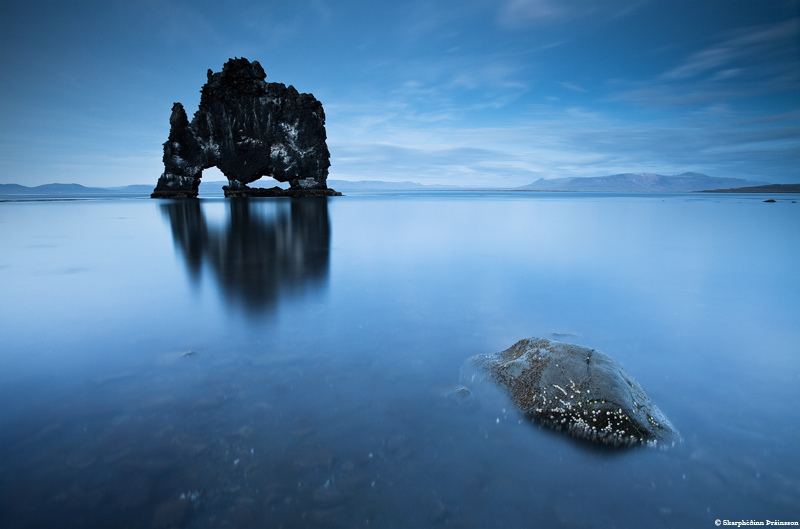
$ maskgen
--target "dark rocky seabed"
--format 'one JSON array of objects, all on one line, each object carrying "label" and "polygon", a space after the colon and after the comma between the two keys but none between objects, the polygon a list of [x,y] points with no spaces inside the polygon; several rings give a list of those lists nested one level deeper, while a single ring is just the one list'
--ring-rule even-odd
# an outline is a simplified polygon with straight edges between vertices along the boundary
[{"label": "dark rocky seabed", "polygon": [[[677,527],[712,527],[715,519],[800,521],[800,411],[800,277],[800,206],[780,194],[768,205],[762,195],[609,195],[416,192],[327,198],[175,201],[116,200],[0,203],[0,336],[0,527]],[[470,397],[456,392],[468,357],[502,350],[530,335],[583,344],[609,354],[634,377],[684,437],[673,450],[602,450],[528,423],[493,385],[467,381]]]}]

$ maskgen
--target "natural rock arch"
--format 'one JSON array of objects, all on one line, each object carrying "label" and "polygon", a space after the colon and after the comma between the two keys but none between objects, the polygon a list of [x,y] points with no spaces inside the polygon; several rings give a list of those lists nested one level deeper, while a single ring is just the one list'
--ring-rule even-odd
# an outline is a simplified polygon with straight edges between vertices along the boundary
[{"label": "natural rock arch", "polygon": [[[265,81],[266,73],[257,61],[251,62],[244,58],[235,58],[228,61],[218,73],[207,70],[208,82],[202,87],[199,107],[190,123],[182,103],[174,103],[171,116],[169,138],[164,144],[163,160],[165,168],[151,196],[155,198],[196,198],[203,170],[215,166],[227,177],[230,185],[223,187],[226,196],[330,195],[338,194],[326,186],[330,155],[326,143],[325,116],[322,104],[311,94],[299,93],[294,87]],[[280,182],[289,182],[291,188],[253,189],[246,186],[264,176],[270,176]]]}]

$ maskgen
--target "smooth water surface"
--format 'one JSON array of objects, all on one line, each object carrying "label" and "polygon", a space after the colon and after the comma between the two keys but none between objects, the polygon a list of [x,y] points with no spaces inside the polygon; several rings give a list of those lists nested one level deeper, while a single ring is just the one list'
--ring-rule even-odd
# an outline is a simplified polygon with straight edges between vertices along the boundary
[{"label": "smooth water surface", "polygon": [[[763,195],[607,195],[445,192],[360,195],[327,199],[204,199],[193,201],[115,200],[0,203],[0,525],[4,527],[477,527],[713,527],[715,520],[800,521],[800,277],[800,206],[787,195],[765,204]],[[460,376],[466,359],[476,354],[499,351],[530,335],[578,343],[604,351],[625,367],[681,432],[684,442],[670,450],[601,450],[526,422],[494,388]],[[451,390],[463,382],[473,398],[460,400]]]}]

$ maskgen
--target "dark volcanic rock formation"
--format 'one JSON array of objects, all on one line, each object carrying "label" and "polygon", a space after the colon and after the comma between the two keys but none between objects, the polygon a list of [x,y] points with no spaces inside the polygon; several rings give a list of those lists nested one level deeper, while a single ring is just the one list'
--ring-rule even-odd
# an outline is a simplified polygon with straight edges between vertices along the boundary
[{"label": "dark volcanic rock formation", "polygon": [[486,372],[492,380],[504,388],[521,411],[532,420],[582,439],[610,446],[628,446],[639,444],[670,446],[680,439],[679,434],[639,385],[619,364],[606,354],[583,346],[535,338],[521,340],[505,351],[473,357],[471,362]]},{"label": "dark volcanic rock formation", "polygon": [[[336,195],[326,184],[330,156],[326,143],[325,116],[322,105],[312,94],[300,94],[293,86],[265,82],[266,75],[260,63],[242,58],[229,60],[217,74],[208,69],[208,81],[202,88],[199,108],[190,123],[182,104],[176,102],[171,110],[169,139],[164,144],[164,170],[151,197],[156,198],[179,198],[196,197],[203,169],[215,166],[229,179],[229,185],[224,187],[226,196]],[[251,189],[246,185],[268,175],[278,181],[290,183],[290,189]]]}]

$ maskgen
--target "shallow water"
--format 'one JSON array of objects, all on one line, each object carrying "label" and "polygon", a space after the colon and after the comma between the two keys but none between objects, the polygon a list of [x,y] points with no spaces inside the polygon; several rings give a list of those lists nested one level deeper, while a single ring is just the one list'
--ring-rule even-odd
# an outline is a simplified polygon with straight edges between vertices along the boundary
[{"label": "shallow water", "polygon": [[[800,521],[800,277],[800,206],[789,196],[732,196],[442,192],[355,195],[337,198],[175,201],[115,200],[0,203],[0,336],[0,527],[712,527],[715,520]],[[466,358],[503,349],[530,335],[578,343],[604,351],[625,367],[681,432],[684,442],[670,450],[600,450],[525,422],[495,388],[460,377]],[[474,397],[463,401],[448,392],[464,381]]]}]

